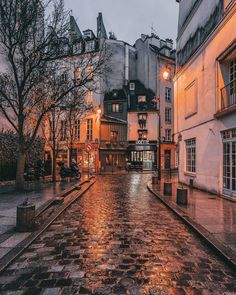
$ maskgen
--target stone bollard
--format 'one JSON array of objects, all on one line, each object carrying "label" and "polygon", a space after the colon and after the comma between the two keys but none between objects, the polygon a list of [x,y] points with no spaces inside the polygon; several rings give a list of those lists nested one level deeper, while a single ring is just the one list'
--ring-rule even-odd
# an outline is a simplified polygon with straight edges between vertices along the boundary
[{"label": "stone bollard", "polygon": [[169,196],[173,195],[172,194],[172,182],[164,182],[164,195]]},{"label": "stone bollard", "polygon": [[152,176],[152,184],[158,184],[159,183],[158,176]]},{"label": "stone bollard", "polygon": [[35,221],[35,205],[31,204],[26,200],[25,202],[20,205],[17,206],[17,213],[16,230],[19,232],[28,232],[33,230],[34,229]]},{"label": "stone bollard", "polygon": [[176,199],[177,204],[181,205],[185,205],[186,207],[188,204],[188,190],[185,188],[177,188],[177,201]]}]

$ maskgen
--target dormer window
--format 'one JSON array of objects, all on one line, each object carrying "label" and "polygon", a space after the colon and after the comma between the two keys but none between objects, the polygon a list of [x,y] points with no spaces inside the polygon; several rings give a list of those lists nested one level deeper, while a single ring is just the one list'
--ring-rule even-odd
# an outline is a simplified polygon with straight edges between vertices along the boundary
[{"label": "dormer window", "polygon": [[138,96],[138,103],[145,103],[146,101],[146,96]]},{"label": "dormer window", "polygon": [[82,52],[82,43],[80,42],[73,45],[73,52],[74,54],[78,54]]},{"label": "dormer window", "polygon": [[135,89],[135,83],[133,82],[131,82],[129,86],[129,89],[132,91],[136,90]]},{"label": "dormer window", "polygon": [[91,52],[95,50],[95,41],[93,40],[89,41],[87,41],[85,47],[85,51],[87,52]]},{"label": "dormer window", "polygon": [[91,39],[92,37],[92,31],[88,30],[89,31],[84,31],[84,38],[87,39]]}]

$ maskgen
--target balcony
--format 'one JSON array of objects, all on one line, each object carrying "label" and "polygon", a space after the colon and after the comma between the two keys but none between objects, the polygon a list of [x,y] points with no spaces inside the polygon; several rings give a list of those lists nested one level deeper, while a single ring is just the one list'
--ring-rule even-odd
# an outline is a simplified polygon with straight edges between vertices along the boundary
[{"label": "balcony", "polygon": [[216,118],[232,113],[236,111],[236,79],[234,80],[223,88],[221,90],[221,104],[220,108],[216,114],[215,115]]}]

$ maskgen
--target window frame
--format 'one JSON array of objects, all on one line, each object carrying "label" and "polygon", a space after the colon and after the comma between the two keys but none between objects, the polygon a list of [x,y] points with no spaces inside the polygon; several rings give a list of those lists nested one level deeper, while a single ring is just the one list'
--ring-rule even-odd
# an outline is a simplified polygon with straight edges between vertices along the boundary
[{"label": "window frame", "polygon": [[172,101],[172,89],[169,87],[165,87],[165,101],[171,103]]},{"label": "window frame", "polygon": [[170,124],[172,124],[172,108],[170,107],[165,107],[165,123]]},{"label": "window frame", "polygon": [[91,118],[89,119],[87,119],[87,129],[86,136],[87,140],[92,141],[93,139],[93,119]]},{"label": "window frame", "polygon": [[196,174],[196,138],[192,138],[185,140],[185,161],[186,161],[185,165],[185,169],[186,173],[191,173]]}]

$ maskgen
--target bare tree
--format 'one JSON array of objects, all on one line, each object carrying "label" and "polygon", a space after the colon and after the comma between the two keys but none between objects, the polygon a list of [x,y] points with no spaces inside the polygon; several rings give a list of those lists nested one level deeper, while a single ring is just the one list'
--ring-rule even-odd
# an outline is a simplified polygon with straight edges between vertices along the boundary
[{"label": "bare tree", "polygon": [[[84,69],[78,78],[74,78],[75,66],[74,53],[68,45],[68,14],[64,9],[63,0],[0,0],[0,45],[2,64],[4,65],[0,74],[0,112],[7,120],[18,136],[19,153],[18,157],[16,183],[18,190],[24,190],[24,170],[26,154],[38,134],[39,128],[47,113],[59,105],[62,104],[70,92],[93,82],[93,77],[97,76],[105,70],[103,68],[105,57],[103,50],[82,58],[79,66]],[[87,70],[91,64],[90,71]]]},{"label": "bare tree", "polygon": [[67,123],[68,130],[67,131],[67,142],[69,153],[69,163],[71,166],[72,162],[73,148],[75,141],[79,139],[77,134],[78,130],[78,121],[80,125],[80,123],[83,118],[87,116],[86,115],[94,110],[94,107],[92,103],[88,101],[86,101],[86,97],[88,90],[83,88],[82,92],[76,91],[72,93],[71,92],[70,98],[67,102],[64,108],[64,117]]}]

